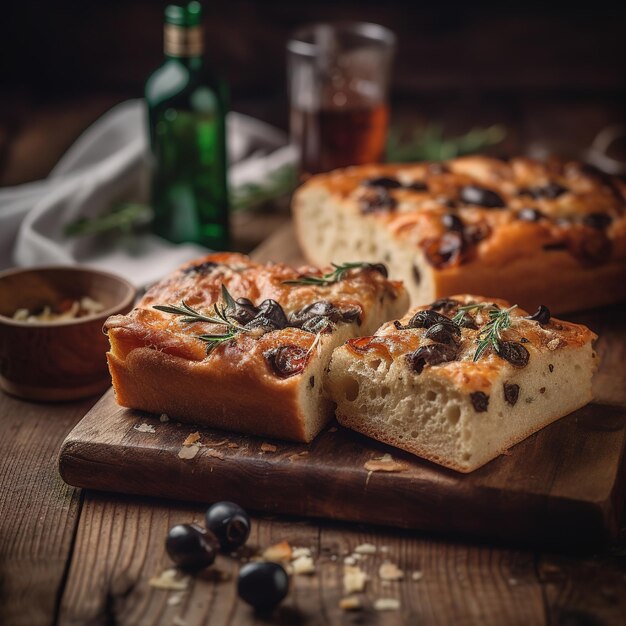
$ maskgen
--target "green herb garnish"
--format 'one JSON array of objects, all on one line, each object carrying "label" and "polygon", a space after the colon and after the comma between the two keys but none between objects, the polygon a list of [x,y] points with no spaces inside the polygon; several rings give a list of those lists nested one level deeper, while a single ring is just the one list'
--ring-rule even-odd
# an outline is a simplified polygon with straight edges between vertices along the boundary
[{"label": "green herb garnish", "polygon": [[495,352],[499,352],[502,340],[501,333],[512,325],[510,312],[518,306],[514,305],[507,309],[502,309],[493,308],[489,310],[489,321],[478,330],[477,345],[478,345],[472,361],[477,362],[485,351],[491,346]]},{"label": "green herb garnish", "polygon": [[221,304],[216,303],[213,305],[214,315],[206,315],[194,309],[182,301],[180,306],[168,305],[152,305],[154,309],[174,315],[181,316],[180,321],[186,323],[204,322],[221,325],[225,327],[224,333],[214,333],[197,335],[196,337],[207,344],[207,356],[216,347],[222,343],[231,340],[241,333],[248,330],[229,315],[228,311],[234,311],[236,307],[236,303],[226,288],[222,283],[221,290]]},{"label": "green herb garnish", "polygon": [[485,128],[474,128],[465,134],[452,137],[444,135],[444,129],[441,124],[433,123],[415,129],[408,137],[402,135],[396,129],[392,129],[387,144],[386,154],[388,162],[437,161],[450,159],[462,155],[481,151],[488,147],[501,143],[506,135],[506,129],[500,125],[495,125]]},{"label": "green herb garnish", "polygon": [[372,268],[373,264],[366,262],[350,262],[341,264],[330,263],[334,270],[321,276],[305,275],[297,279],[282,281],[283,284],[298,285],[307,285],[328,286],[336,283],[343,279],[345,275],[349,270],[358,269]]},{"label": "green herb garnish", "polygon": [[71,222],[65,226],[64,232],[65,236],[78,237],[117,231],[123,234],[132,234],[135,230],[147,226],[153,219],[153,212],[150,207],[139,203],[117,203],[110,211],[94,217],[81,217]]}]

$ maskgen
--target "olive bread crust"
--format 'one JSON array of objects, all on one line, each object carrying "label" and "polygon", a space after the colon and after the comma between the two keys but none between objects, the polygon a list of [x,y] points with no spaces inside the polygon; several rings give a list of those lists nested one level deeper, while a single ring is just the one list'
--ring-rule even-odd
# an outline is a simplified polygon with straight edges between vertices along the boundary
[{"label": "olive bread crust", "polygon": [[384,324],[373,336],[350,340],[333,354],[328,381],[329,393],[337,405],[337,418],[342,425],[460,472],[471,472],[546,425],[588,403],[592,398],[591,381],[598,359],[592,347],[595,334],[585,327],[552,318],[547,307],[541,307],[530,317],[527,312],[504,301],[463,294],[412,309],[402,319]]},{"label": "olive bread crust", "polygon": [[526,158],[516,158],[506,161],[474,155],[438,163],[357,166],[312,177],[294,194],[293,209],[298,239],[307,259],[318,266],[354,258],[386,263],[392,278],[404,281],[414,304],[421,304],[456,293],[469,292],[497,295],[533,310],[543,302],[555,312],[572,311],[626,299],[626,184],[579,163],[558,161],[540,162]]},{"label": "olive bread crust", "polygon": [[[183,421],[255,435],[310,442],[332,416],[332,407],[324,388],[325,372],[333,349],[351,338],[372,332],[384,321],[405,313],[409,298],[400,284],[387,280],[385,267],[360,264],[325,281],[320,271],[306,266],[297,270],[281,264],[259,265],[241,254],[218,253],[188,264],[151,288],[129,315],[110,317],[104,326],[112,346],[107,357],[118,404],[168,416]],[[227,317],[229,326],[205,321],[221,313]]]}]

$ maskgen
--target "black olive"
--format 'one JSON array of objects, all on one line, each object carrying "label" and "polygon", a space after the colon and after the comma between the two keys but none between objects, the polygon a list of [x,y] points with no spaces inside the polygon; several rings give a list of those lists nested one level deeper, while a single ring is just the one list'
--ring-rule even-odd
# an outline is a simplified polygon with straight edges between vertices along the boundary
[{"label": "black olive", "polygon": [[332,332],[334,327],[333,328],[333,323],[329,317],[323,316],[318,316],[308,319],[303,325],[302,323],[301,329],[307,332],[310,332],[314,334],[321,333]]},{"label": "black olive", "polygon": [[381,187],[387,189],[394,189],[402,187],[402,184],[396,179],[389,177],[385,177],[384,176],[365,180],[361,182],[364,186],[371,187]]},{"label": "black olive", "polygon": [[462,233],[454,231],[448,231],[439,238],[433,238],[425,240],[422,245],[426,258],[431,265],[436,268],[440,268],[452,265],[462,260],[465,247],[465,241]]},{"label": "black olive", "polygon": [[458,352],[457,347],[444,344],[429,344],[431,345],[422,346],[418,348],[413,352],[406,355],[406,359],[412,369],[415,373],[420,374],[423,370],[425,365],[437,365],[441,363],[453,361],[456,359]]},{"label": "black olive", "polygon": [[460,301],[452,299],[447,298],[443,298],[435,301],[429,305],[429,309],[436,311],[442,311],[449,312],[456,309],[461,303]]},{"label": "black olive", "polygon": [[512,406],[516,405],[519,395],[520,387],[516,384],[505,382],[503,385],[504,395],[506,402]]},{"label": "black olive", "polygon": [[316,325],[320,324],[320,318],[327,318],[328,321],[336,323],[339,322],[347,323],[360,322],[361,311],[358,307],[342,311],[328,301],[318,301],[302,308],[302,309],[291,314],[289,322],[291,326],[303,328],[305,330],[311,331],[311,324]]},{"label": "black olive", "polygon": [[245,544],[248,538],[250,531],[250,518],[246,512],[242,507],[235,503],[227,501],[214,503],[206,512],[205,517],[205,521],[207,529],[212,532],[217,539],[223,552],[232,552]]},{"label": "black olive", "polygon": [[219,266],[220,264],[211,261],[207,261],[202,263],[183,268],[182,272],[186,274],[192,273],[205,274],[211,272],[214,268]]},{"label": "black olive", "polygon": [[525,318],[529,320],[535,321],[542,325],[545,325],[549,323],[551,318],[551,313],[548,307],[542,304],[541,303],[535,313]]},{"label": "black olive", "polygon": [[555,242],[553,243],[545,244],[543,245],[543,249],[547,251],[562,251],[567,249],[567,244],[564,242]]},{"label": "black olive", "polygon": [[570,190],[553,181],[543,186],[521,189],[518,191],[518,195],[527,195],[537,199],[545,198],[550,199],[555,199]]},{"label": "black olive", "polygon": [[363,270],[364,269],[372,270],[379,273],[388,279],[388,270],[386,266],[382,263],[369,263],[364,266]]},{"label": "black olive", "polygon": [[511,341],[502,341],[497,344],[496,353],[500,357],[517,367],[525,367],[528,363],[530,355],[527,349],[519,343]]},{"label": "black olive", "polygon": [[420,191],[427,191],[428,187],[426,183],[422,181],[415,181],[413,182],[402,186],[406,189],[422,192]]},{"label": "black olive", "polygon": [[476,205],[491,208],[502,208],[506,206],[500,195],[493,191],[476,185],[466,185],[460,189],[460,197],[462,201],[468,204]]},{"label": "black olive", "polygon": [[475,412],[486,412],[488,409],[489,400],[489,396],[483,392],[479,392],[470,393],[470,399],[474,408]]},{"label": "black olive", "polygon": [[246,328],[255,328],[259,327],[276,329],[278,330],[283,329],[288,326],[288,320],[280,304],[273,299],[266,299],[258,306],[258,311],[254,318],[246,324]]},{"label": "black olive", "polygon": [[450,322],[449,324],[437,323],[429,328],[424,335],[425,337],[438,343],[447,344],[458,344],[460,339],[461,333],[460,328],[455,324]]},{"label": "black olive", "polygon": [[250,300],[246,298],[240,298],[236,300],[234,309],[229,307],[227,311],[227,315],[243,325],[245,325],[251,321],[259,312],[258,310]]},{"label": "black olive", "polygon": [[421,310],[414,314],[408,323],[407,328],[429,328],[437,323],[448,324],[453,324],[449,318],[433,310],[427,309],[425,310]]},{"label": "black olive", "polygon": [[291,314],[290,319],[290,325],[298,327],[311,319],[321,316],[332,318],[332,321],[338,321],[339,317],[339,311],[333,304],[328,301],[319,301],[311,304],[307,305],[300,310]]},{"label": "black olive", "polygon": [[473,318],[467,313],[458,324],[459,327],[465,328],[473,330],[478,330],[478,326]]},{"label": "black olive", "polygon": [[382,211],[391,211],[395,209],[397,205],[397,201],[393,198],[385,188],[379,187],[373,187],[360,200],[360,209],[362,213],[368,213]]},{"label": "black olive", "polygon": [[491,231],[488,225],[484,222],[478,222],[480,223],[466,225],[464,232],[464,239],[466,243],[471,244],[475,244],[483,240],[488,237]]},{"label": "black olive", "polygon": [[607,228],[612,222],[612,217],[605,213],[600,213],[596,212],[584,216],[583,220],[583,224],[592,228],[599,230],[603,230]]},{"label": "black olive", "polygon": [[464,223],[460,217],[452,213],[447,213],[441,216],[442,223],[446,229],[450,231],[454,231],[463,232],[464,228]]},{"label": "black olive", "polygon": [[416,264],[413,264],[412,269],[413,277],[416,285],[419,285],[421,282],[421,274],[419,269]]},{"label": "black olive", "polygon": [[208,532],[193,524],[179,524],[169,530],[166,541],[166,551],[174,563],[181,568],[189,570],[200,570],[213,564],[219,547],[218,540],[210,530]]},{"label": "black olive", "polygon": [[279,604],[288,594],[289,586],[289,578],[285,570],[281,565],[271,562],[251,562],[243,566],[239,572],[237,590],[241,599],[256,609],[261,610],[268,610]]},{"label": "black olive", "polygon": [[281,378],[287,378],[300,373],[305,368],[308,358],[308,351],[302,347],[290,344],[269,350],[264,352],[264,356],[271,366],[274,372]]},{"label": "black olive", "polygon": [[557,198],[568,191],[568,189],[559,184],[554,182],[551,182],[541,188],[541,192],[543,196],[549,199],[553,199]]},{"label": "black olive", "polygon": [[525,207],[520,210],[517,214],[518,219],[529,222],[536,222],[541,220],[545,218],[545,216],[540,210],[533,208],[529,207]]}]

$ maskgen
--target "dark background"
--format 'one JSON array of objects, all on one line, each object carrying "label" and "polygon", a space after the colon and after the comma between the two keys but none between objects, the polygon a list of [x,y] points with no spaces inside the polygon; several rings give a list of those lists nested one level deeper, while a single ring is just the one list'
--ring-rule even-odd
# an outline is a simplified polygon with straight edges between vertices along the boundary
[{"label": "dark background", "polygon": [[[230,84],[233,108],[286,128],[285,43],[293,28],[310,21],[350,19],[374,21],[392,28],[399,38],[392,90],[393,124],[406,128],[429,121],[442,121],[449,132],[465,132],[474,125],[505,124],[509,132],[501,152],[551,150],[576,157],[606,124],[623,121],[626,90],[626,7],[607,2],[565,3],[381,2],[204,1],[207,57]],[[45,176],[62,153],[89,124],[114,103],[141,95],[145,78],[162,60],[162,14],[166,2],[128,0],[68,1],[12,2],[3,6],[0,45],[0,185],[12,185]]]}]

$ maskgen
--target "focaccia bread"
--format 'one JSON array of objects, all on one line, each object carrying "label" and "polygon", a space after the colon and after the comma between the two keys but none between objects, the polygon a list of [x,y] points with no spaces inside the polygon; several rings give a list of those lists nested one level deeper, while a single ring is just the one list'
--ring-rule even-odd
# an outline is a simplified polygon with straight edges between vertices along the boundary
[{"label": "focaccia bread", "polygon": [[400,320],[384,324],[373,336],[354,339],[335,351],[331,362],[328,385],[331,396],[337,404],[337,418],[342,425],[460,472],[473,471],[536,431],[591,401],[592,397],[591,381],[598,359],[592,347],[596,335],[584,326],[552,318],[547,307],[541,307],[532,316],[503,300],[491,300],[476,296],[462,295],[413,309]]},{"label": "focaccia bread", "polygon": [[552,161],[545,163],[519,157],[506,161],[474,155],[444,162],[407,165],[365,165],[313,176],[295,193],[293,209],[298,239],[307,259],[318,266],[355,258],[387,264],[392,278],[404,281],[414,306],[456,293],[478,293],[505,298],[533,310],[542,302],[558,313],[612,303],[626,298],[626,185],[618,179],[605,176],[580,163]]},{"label": "focaccia bread", "polygon": [[281,264],[260,265],[240,254],[218,253],[186,265],[150,289],[129,316],[113,316],[104,324],[112,347],[107,357],[118,404],[168,416],[179,420],[255,435],[310,442],[332,416],[332,405],[325,395],[323,381],[332,350],[350,338],[373,332],[384,321],[405,313],[409,299],[402,285],[387,280],[385,266],[356,263],[327,272],[325,276],[314,268],[304,267],[297,270]]}]

